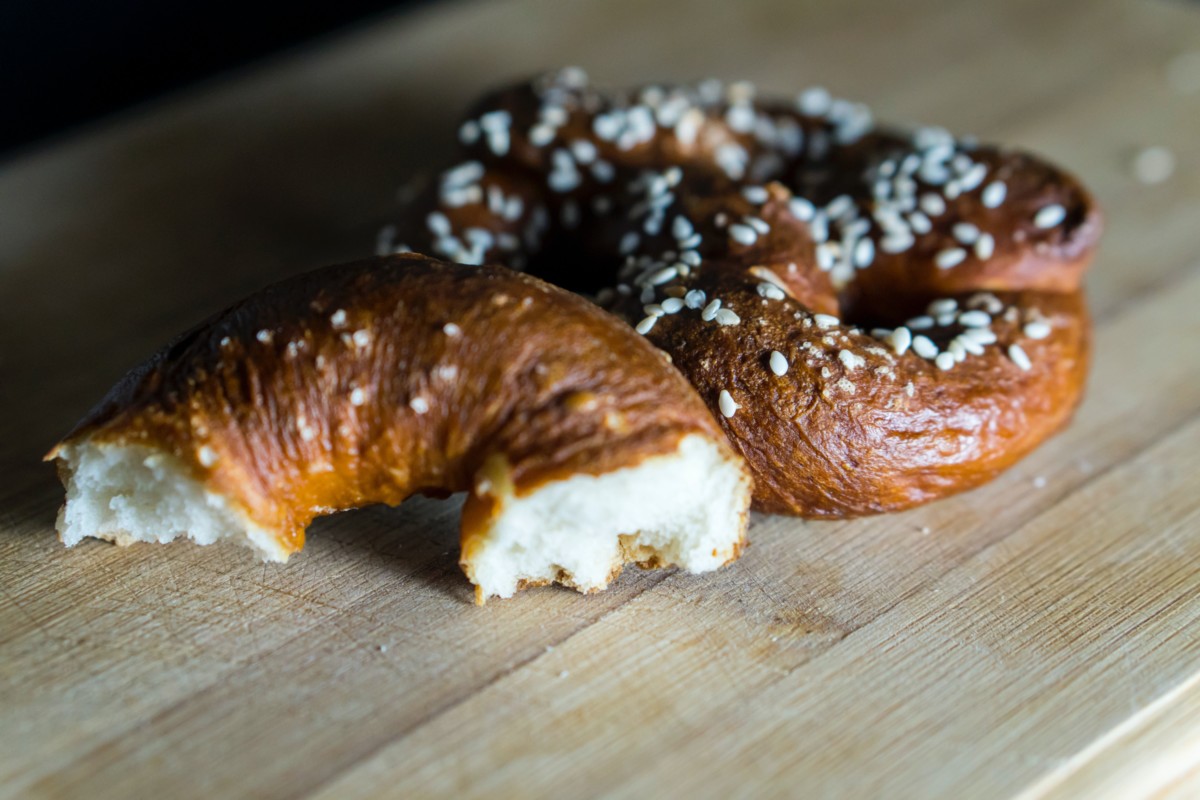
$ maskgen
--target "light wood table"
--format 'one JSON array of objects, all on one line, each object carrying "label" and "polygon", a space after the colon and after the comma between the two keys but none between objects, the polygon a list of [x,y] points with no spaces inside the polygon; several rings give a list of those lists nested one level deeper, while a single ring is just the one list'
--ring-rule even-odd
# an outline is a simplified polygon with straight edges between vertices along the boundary
[{"label": "light wood table", "polygon": [[[0,795],[19,797],[681,796],[1072,797],[1200,796],[1200,100],[1172,59],[1200,48],[1200,12],[1195,4],[1129,0],[1042,2],[684,2],[511,0],[427,5],[25,153],[0,166]],[[1079,172],[1108,209],[1109,230],[1090,280],[1098,353],[1087,400],[1073,425],[997,482],[912,512],[838,524],[756,516],[743,560],[711,576],[628,571],[609,592],[587,597],[548,587],[478,609],[456,563],[457,502],[417,501],[330,518],[314,526],[307,549],[286,566],[257,564],[239,547],[58,545],[52,529],[62,490],[40,455],[126,369],[179,329],[275,277],[368,252],[403,177],[448,153],[452,121],[465,102],[488,85],[559,63],[582,63],[602,84],[704,77],[747,78],[778,92],[818,83],[872,104],[881,119],[926,121],[1035,149]],[[1173,150],[1178,166],[1168,182],[1146,186],[1130,171],[1133,154],[1152,144]]]}]

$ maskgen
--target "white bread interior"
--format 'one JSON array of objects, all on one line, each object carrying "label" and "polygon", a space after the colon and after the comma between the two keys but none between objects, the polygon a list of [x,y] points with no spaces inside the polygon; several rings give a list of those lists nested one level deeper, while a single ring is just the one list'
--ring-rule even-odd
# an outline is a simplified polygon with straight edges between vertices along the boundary
[{"label": "white bread interior", "polygon": [[[500,509],[463,566],[481,597],[511,597],[522,585],[557,582],[588,592],[602,590],[626,561],[653,561],[695,572],[713,571],[736,556],[745,527],[751,487],[739,461],[708,437],[693,434],[682,439],[675,453],[648,458],[638,465],[596,476],[579,475],[547,484],[526,495],[499,497]],[[148,446],[84,441],[63,445],[57,453],[66,487],[66,502],[58,517],[59,538],[69,547],[89,536],[125,545],[135,542],[168,542],[184,536],[203,546],[226,538],[252,548],[263,560],[283,562],[289,556],[270,532],[256,525],[233,502],[209,489],[175,456]]]},{"label": "white bread interior", "polygon": [[71,547],[88,536],[126,545],[136,542],[169,542],[183,535],[204,546],[226,538],[251,547],[263,560],[284,562],[289,555],[268,531],[254,524],[245,514],[222,495],[208,490],[178,459],[162,450],[141,445],[108,444],[85,441],[62,445],[56,453],[66,488],[66,501],[56,521],[61,541]]},{"label": "white bread interior", "polygon": [[482,597],[511,597],[522,585],[557,582],[588,592],[602,590],[626,561],[654,561],[661,566],[675,565],[696,573],[718,569],[737,555],[745,529],[751,486],[738,460],[708,437],[696,434],[682,438],[676,452],[647,459],[637,465],[597,476],[578,475],[548,484],[522,497],[500,497],[501,509],[479,547],[472,549],[471,558],[462,565]]}]

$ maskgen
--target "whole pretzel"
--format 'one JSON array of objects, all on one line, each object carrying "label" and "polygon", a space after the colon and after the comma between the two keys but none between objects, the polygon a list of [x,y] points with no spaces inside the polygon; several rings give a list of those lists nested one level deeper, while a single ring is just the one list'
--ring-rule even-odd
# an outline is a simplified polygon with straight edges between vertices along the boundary
[{"label": "whole pretzel", "polygon": [[1021,458],[1069,419],[1081,396],[1087,370],[1090,326],[1080,284],[1102,228],[1094,199],[1073,177],[1025,153],[978,145],[933,127],[906,133],[876,127],[865,108],[810,89],[791,102],[760,101],[749,84],[706,82],[693,87],[651,86],[625,93],[599,93],[579,69],[569,68],[487,96],[459,127],[463,159],[411,194],[401,222],[380,232],[379,252],[418,250],[468,264],[502,263],[591,294],[662,349],[698,390],[754,473],[756,508],[806,516],[842,517],[902,509],[978,485]]}]

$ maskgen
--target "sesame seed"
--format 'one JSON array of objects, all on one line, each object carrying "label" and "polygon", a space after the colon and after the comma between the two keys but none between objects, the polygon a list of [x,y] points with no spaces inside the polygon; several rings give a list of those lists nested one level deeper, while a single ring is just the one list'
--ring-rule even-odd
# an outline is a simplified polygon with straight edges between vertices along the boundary
[{"label": "sesame seed", "polygon": [[1009,346],[1008,351],[1008,356],[1018,367],[1024,371],[1028,371],[1032,368],[1032,364],[1028,356],[1024,350],[1020,345],[1014,344]]},{"label": "sesame seed", "polygon": [[927,337],[923,335],[918,335],[913,337],[912,344],[912,350],[920,357],[928,360],[936,358],[939,352],[937,346]]},{"label": "sesame seed", "polygon": [[726,114],[726,121],[730,128],[739,133],[745,133],[754,129],[756,118],[755,112],[751,106],[739,103],[730,107]]},{"label": "sesame seed", "polygon": [[981,345],[994,344],[997,340],[996,334],[989,328],[970,328],[959,334],[963,338],[968,339]]},{"label": "sesame seed", "polygon": [[596,180],[602,183],[610,183],[615,177],[615,169],[612,164],[601,159],[598,159],[591,164],[590,169],[593,176]]},{"label": "sesame seed", "polygon": [[810,232],[814,242],[821,243],[829,239],[829,227],[828,218],[824,212],[818,211],[813,214],[810,223]]},{"label": "sesame seed", "polygon": [[849,370],[857,369],[865,364],[865,359],[849,350],[843,349],[838,352],[838,358],[846,367]]},{"label": "sesame seed", "polygon": [[954,356],[949,352],[941,352],[934,359],[936,366],[943,371],[951,369],[956,363]]},{"label": "sesame seed", "polygon": [[361,388],[355,386],[350,395],[350,403],[355,406],[360,406],[364,404],[366,399],[366,392]]},{"label": "sesame seed", "polygon": [[511,124],[511,114],[505,110],[501,109],[484,113],[479,119],[479,126],[484,130],[505,129]]},{"label": "sesame seed", "polygon": [[633,252],[640,245],[640,235],[634,231],[629,231],[624,234],[619,244],[619,251],[621,255],[626,255]]},{"label": "sesame seed", "polygon": [[557,169],[550,173],[548,177],[548,186],[554,191],[558,193],[564,193],[569,192],[578,187],[581,181],[579,173],[573,168],[567,169]]},{"label": "sesame seed", "polygon": [[713,158],[731,180],[739,180],[743,177],[747,155],[746,150],[740,145],[732,142],[728,142],[717,147]]},{"label": "sesame seed", "polygon": [[978,227],[971,223],[967,222],[959,222],[954,225],[952,229],[953,236],[961,243],[967,245],[975,243],[980,238],[980,231]]},{"label": "sesame seed", "polygon": [[741,320],[739,316],[731,309],[727,308],[721,308],[715,313],[714,318],[717,323],[724,326],[730,326],[739,324]]},{"label": "sesame seed", "polygon": [[871,239],[865,238],[858,242],[853,251],[853,261],[855,267],[861,269],[867,267],[873,262],[875,255],[875,248],[874,243]]},{"label": "sesame seed", "polygon": [[653,328],[657,320],[657,316],[647,316],[637,324],[635,330],[640,334],[645,335]]},{"label": "sesame seed", "polygon": [[495,155],[500,156],[504,156],[508,152],[510,145],[510,135],[507,129],[495,129],[488,132],[488,145]]},{"label": "sesame seed", "polygon": [[1026,324],[1023,329],[1023,332],[1026,337],[1037,340],[1046,339],[1051,333],[1051,326],[1044,321],[1036,320]]},{"label": "sesame seed", "polygon": [[736,242],[748,246],[755,244],[757,240],[758,235],[754,229],[748,225],[736,223],[729,226],[729,234]]},{"label": "sesame seed", "polygon": [[687,146],[693,144],[704,121],[704,114],[700,109],[692,107],[686,110],[675,125],[673,132],[679,142]]},{"label": "sesame seed", "polygon": [[720,299],[714,299],[706,306],[705,306],[701,314],[702,321],[710,321],[714,319],[721,305]]},{"label": "sesame seed", "polygon": [[462,124],[458,133],[460,142],[465,145],[470,145],[477,141],[480,135],[480,129],[479,124],[472,120],[468,120]]},{"label": "sesame seed", "polygon": [[967,299],[966,305],[971,308],[983,307],[990,314],[995,315],[1000,313],[1004,307],[1002,302],[993,294],[989,292],[977,292]]},{"label": "sesame seed", "polygon": [[963,174],[960,179],[960,187],[963,192],[968,192],[973,190],[981,184],[987,175],[987,165],[980,163],[976,163]]},{"label": "sesame seed", "polygon": [[925,330],[933,327],[935,323],[933,317],[926,315],[920,315],[909,319],[906,323],[907,327],[913,330]]},{"label": "sesame seed", "polygon": [[1002,205],[1006,197],[1007,191],[1007,185],[1002,181],[993,181],[986,186],[981,195],[981,202],[986,208],[993,209],[997,208]]},{"label": "sesame seed", "polygon": [[976,257],[981,261],[989,259],[994,254],[995,248],[995,242],[994,238],[991,234],[983,233],[975,243],[974,250]]},{"label": "sesame seed", "polygon": [[838,219],[853,210],[854,205],[853,200],[850,196],[842,194],[838,196],[826,206],[825,211],[829,218],[834,219]]},{"label": "sesame seed", "polygon": [[719,410],[724,417],[729,418],[733,416],[740,407],[734,400],[732,396],[728,391],[724,389],[720,391],[718,400]]},{"label": "sesame seed", "polygon": [[910,226],[915,233],[922,235],[927,234],[932,231],[932,223],[928,216],[918,210],[909,215],[908,220]]},{"label": "sesame seed", "polygon": [[967,252],[961,248],[951,248],[939,252],[935,257],[935,263],[939,269],[950,269],[962,263],[967,258]]},{"label": "sesame seed", "polygon": [[271,342],[273,338],[273,334],[270,330],[262,329],[257,332],[256,337],[259,342],[266,344]]},{"label": "sesame seed", "polygon": [[688,309],[699,309],[704,307],[706,299],[706,293],[702,290],[694,289],[687,292],[684,298],[684,303]]},{"label": "sesame seed", "polygon": [[902,233],[890,233],[883,238],[880,243],[880,247],[885,253],[897,254],[906,251],[912,247],[915,242],[914,237],[906,230]]},{"label": "sesame seed", "polygon": [[771,283],[764,282],[757,285],[756,289],[758,294],[765,299],[778,300],[784,300],[786,296],[784,292],[777,286]]},{"label": "sesame seed", "polygon": [[869,219],[860,217],[855,217],[849,222],[843,225],[842,231],[844,239],[855,239],[864,236],[871,227],[871,223]]},{"label": "sesame seed", "polygon": [[198,459],[201,465],[206,468],[211,468],[218,460],[218,455],[214,449],[207,445],[202,445],[198,451]]},{"label": "sesame seed", "polygon": [[760,218],[753,216],[743,216],[743,222],[753,228],[758,235],[766,235],[770,230],[770,225]]},{"label": "sesame seed", "polygon": [[984,345],[975,339],[975,338],[960,334],[954,341],[959,343],[965,352],[975,355],[984,355]]},{"label": "sesame seed", "polygon": [[354,332],[352,339],[355,345],[359,347],[365,347],[370,343],[371,335],[369,331],[364,329],[361,329]]},{"label": "sesame seed", "polygon": [[684,306],[684,300],[677,297],[672,297],[664,300],[661,304],[663,311],[667,314],[674,314],[679,312]]},{"label": "sesame seed", "polygon": [[573,155],[578,163],[586,165],[594,161],[597,156],[597,148],[592,142],[586,139],[579,139],[572,142],[570,146]]},{"label": "sesame seed", "polygon": [[816,250],[817,262],[819,268],[823,271],[830,271],[836,265],[840,252],[840,244],[833,242],[825,242],[817,246]]},{"label": "sesame seed", "polygon": [[656,271],[646,278],[646,283],[651,286],[658,286],[666,283],[678,277],[678,271],[676,267],[670,266]]},{"label": "sesame seed", "polygon": [[769,367],[774,374],[778,376],[784,376],[788,372],[789,364],[786,358],[781,352],[772,350],[769,359]]},{"label": "sesame seed", "polygon": [[694,227],[687,217],[681,215],[674,218],[672,225],[672,234],[678,240],[684,240],[691,236],[694,232]]},{"label": "sesame seed", "polygon": [[922,195],[920,202],[920,209],[930,216],[938,216],[944,213],[946,209],[946,204],[944,198],[940,195],[932,192]]},{"label": "sesame seed", "polygon": [[531,144],[539,148],[544,147],[552,142],[555,136],[555,128],[546,124],[540,123],[533,126],[529,132],[528,137]]},{"label": "sesame seed", "polygon": [[446,215],[437,211],[433,211],[426,218],[426,224],[430,231],[436,236],[442,237],[449,236],[452,231],[451,223]]},{"label": "sesame seed", "polygon": [[1040,209],[1034,217],[1034,222],[1035,226],[1042,229],[1046,229],[1054,227],[1063,222],[1066,216],[1066,209],[1060,204],[1050,204]]},{"label": "sesame seed", "polygon": [[818,86],[807,89],[798,95],[797,102],[799,110],[804,114],[810,116],[821,116],[828,112],[832,104],[832,98],[829,92],[823,87]]},{"label": "sesame seed", "polygon": [[748,201],[754,204],[761,204],[766,202],[769,197],[768,191],[763,186],[747,186],[742,189],[742,196]]},{"label": "sesame seed", "polygon": [[965,346],[959,337],[956,337],[948,343],[947,349],[955,362],[962,362],[968,353]]},{"label": "sesame seed", "polygon": [[662,305],[658,304],[648,304],[643,306],[643,312],[648,316],[659,317],[665,315],[666,312]]},{"label": "sesame seed", "polygon": [[410,408],[418,415],[422,415],[428,412],[430,408],[428,401],[422,397],[418,396],[411,399],[409,403]]},{"label": "sesame seed", "polygon": [[930,150],[923,161],[918,174],[922,181],[935,185],[942,185],[949,179],[950,173],[945,163],[934,158],[932,160],[929,156],[940,152],[935,150]]},{"label": "sesame seed", "polygon": [[818,328],[827,329],[839,325],[840,321],[837,317],[825,314],[814,314],[813,319]]},{"label": "sesame seed", "polygon": [[462,330],[457,324],[450,322],[443,325],[442,329],[445,335],[449,337],[455,337],[461,334]]},{"label": "sesame seed", "polygon": [[958,307],[957,301],[952,298],[943,298],[931,301],[927,307],[927,312],[932,315],[940,315],[956,311]]},{"label": "sesame seed", "polygon": [[991,321],[991,317],[986,312],[979,310],[971,310],[960,313],[957,319],[960,324],[967,327],[978,328],[990,327]]},{"label": "sesame seed", "polygon": [[440,181],[443,189],[452,188],[461,188],[473,184],[482,178],[485,172],[483,164],[476,160],[465,162],[447,170],[442,173]]},{"label": "sesame seed", "polygon": [[896,355],[904,355],[912,344],[913,337],[909,327],[901,326],[892,331],[890,338],[889,336],[890,343]]},{"label": "sesame seed", "polygon": [[223,336],[220,341],[220,346],[224,348],[230,346],[232,342],[231,338],[228,336]]},{"label": "sesame seed", "polygon": [[622,119],[613,113],[596,115],[593,119],[592,124],[592,129],[596,136],[605,141],[614,141],[620,133],[623,126]]},{"label": "sesame seed", "polygon": [[793,197],[788,204],[789,212],[797,219],[801,221],[811,221],[816,213],[815,207],[811,201],[801,197]]}]

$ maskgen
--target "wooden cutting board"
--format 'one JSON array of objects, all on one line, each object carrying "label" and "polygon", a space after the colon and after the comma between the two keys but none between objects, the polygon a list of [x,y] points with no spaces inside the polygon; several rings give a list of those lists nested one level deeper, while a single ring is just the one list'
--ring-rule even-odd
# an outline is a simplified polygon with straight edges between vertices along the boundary
[{"label": "wooden cutting board", "polygon": [[[15,157],[0,169],[0,795],[17,797],[574,796],[1180,797],[1200,795],[1200,97],[1181,54],[1200,50],[1200,12],[1195,4],[1127,0],[1043,2],[683,2],[509,0],[429,5]],[[1090,282],[1098,353],[1087,400],[1072,427],[989,487],[908,513],[835,524],[756,516],[745,558],[714,575],[629,571],[609,592],[587,597],[548,587],[478,609],[455,561],[456,502],[415,501],[320,521],[303,553],[286,566],[257,564],[238,547],[58,545],[52,527],[62,492],[40,455],[121,373],[173,333],[263,283],[322,263],[366,254],[404,176],[446,154],[453,117],[483,87],[547,66],[578,62],[607,84],[720,75],[787,92],[815,82],[872,104],[882,119],[927,121],[1036,149],[1083,175],[1107,208],[1110,227]],[[1133,177],[1132,156],[1148,145],[1168,146],[1178,161],[1170,180],[1149,186]]]}]

